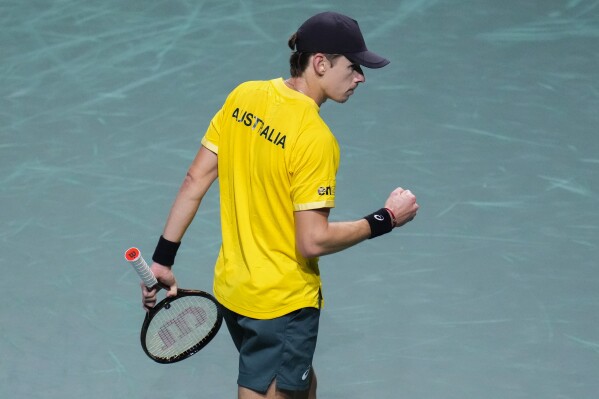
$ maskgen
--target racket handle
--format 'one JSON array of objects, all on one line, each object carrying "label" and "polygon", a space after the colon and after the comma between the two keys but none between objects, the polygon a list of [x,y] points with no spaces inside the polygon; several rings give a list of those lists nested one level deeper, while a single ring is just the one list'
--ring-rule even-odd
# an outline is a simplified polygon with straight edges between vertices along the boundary
[{"label": "racket handle", "polygon": [[159,284],[157,280],[138,249],[134,247],[128,249],[125,253],[125,258],[133,267],[139,276],[146,287],[152,288]]}]

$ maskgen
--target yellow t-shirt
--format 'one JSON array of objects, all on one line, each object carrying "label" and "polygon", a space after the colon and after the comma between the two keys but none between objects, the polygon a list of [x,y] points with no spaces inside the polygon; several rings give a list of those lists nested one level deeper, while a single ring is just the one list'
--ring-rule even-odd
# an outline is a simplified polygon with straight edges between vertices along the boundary
[{"label": "yellow t-shirt", "polygon": [[217,299],[226,307],[244,316],[261,319],[275,318],[304,307],[321,307],[321,284],[317,258],[307,260],[296,250],[294,218],[294,211],[334,207],[336,174],[339,163],[339,146],[334,136],[319,115],[319,107],[312,99],[287,87],[281,78],[275,80],[246,82],[237,87],[229,96],[221,109],[212,120],[202,142],[204,146],[218,155],[218,170],[220,191],[222,234],[222,244],[215,268],[214,292]]}]

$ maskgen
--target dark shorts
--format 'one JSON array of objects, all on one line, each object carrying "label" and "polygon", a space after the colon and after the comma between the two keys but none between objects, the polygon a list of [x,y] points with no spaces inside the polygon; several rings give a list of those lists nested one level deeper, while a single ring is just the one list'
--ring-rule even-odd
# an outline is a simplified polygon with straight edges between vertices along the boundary
[{"label": "dark shorts", "polygon": [[317,339],[320,311],[315,308],[304,308],[275,319],[261,320],[242,316],[221,306],[224,318],[235,345],[239,352],[239,368],[238,385],[248,388],[257,392],[265,393],[272,382],[276,379],[277,388],[292,391],[303,391],[308,389],[310,385],[312,362]]}]

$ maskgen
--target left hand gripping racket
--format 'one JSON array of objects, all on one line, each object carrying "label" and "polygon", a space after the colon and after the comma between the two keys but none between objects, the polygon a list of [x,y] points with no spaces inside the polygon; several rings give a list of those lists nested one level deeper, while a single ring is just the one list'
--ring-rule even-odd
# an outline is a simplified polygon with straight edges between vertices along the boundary
[{"label": "left hand gripping racket", "polygon": [[[157,304],[147,313],[141,329],[141,344],[144,351],[150,358],[159,363],[173,363],[184,359],[198,352],[215,337],[222,323],[222,316],[219,311],[217,303],[213,296],[203,291],[195,290],[178,289],[176,296],[165,298]],[[132,247],[125,252],[125,258],[134,268],[147,288],[161,287],[137,248]]]}]

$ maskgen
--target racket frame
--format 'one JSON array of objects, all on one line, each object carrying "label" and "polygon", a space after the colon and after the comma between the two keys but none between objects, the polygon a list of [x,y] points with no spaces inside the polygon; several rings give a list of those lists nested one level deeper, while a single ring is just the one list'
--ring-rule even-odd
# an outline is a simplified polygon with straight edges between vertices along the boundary
[{"label": "racket frame", "polygon": [[[222,324],[223,317],[216,299],[209,293],[199,290],[194,290],[178,288],[176,296],[166,297],[147,311],[141,330],[140,337],[142,347],[147,356],[156,362],[166,364],[178,362],[191,356],[199,351],[209,343],[217,334]],[[216,321],[211,329],[203,339],[180,354],[168,357],[162,357],[152,354],[147,347],[146,342],[147,331],[153,318],[163,309],[168,309],[173,301],[188,296],[200,296],[205,298],[212,302],[216,307]],[[125,253],[125,258],[127,262],[131,264],[141,279],[148,289],[169,289],[158,282],[140,252],[136,247],[131,247]]]},{"label": "racket frame", "polygon": [[[147,356],[158,363],[167,364],[178,362],[191,356],[203,349],[217,334],[222,324],[223,317],[218,307],[218,303],[212,295],[206,292],[198,290],[178,289],[177,295],[172,297],[167,297],[162,300],[147,312],[143,323],[140,335],[140,339],[142,347]],[[157,314],[163,309],[168,309],[171,303],[178,299],[187,296],[200,296],[212,301],[217,308],[217,318],[212,328],[206,336],[200,341],[185,351],[178,355],[167,357],[156,356],[149,351],[146,344],[147,331],[153,318]]]}]

